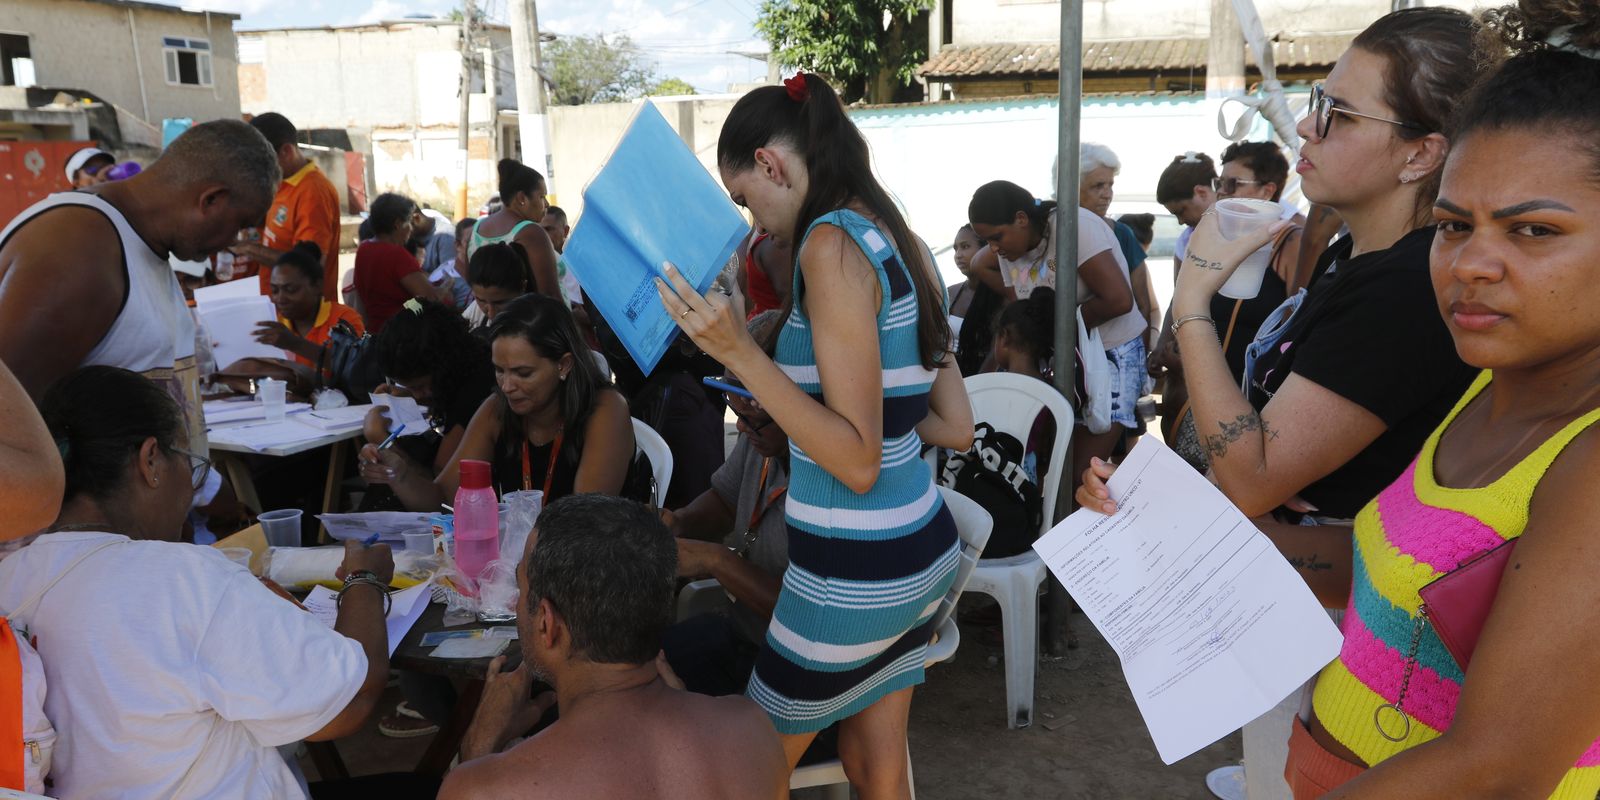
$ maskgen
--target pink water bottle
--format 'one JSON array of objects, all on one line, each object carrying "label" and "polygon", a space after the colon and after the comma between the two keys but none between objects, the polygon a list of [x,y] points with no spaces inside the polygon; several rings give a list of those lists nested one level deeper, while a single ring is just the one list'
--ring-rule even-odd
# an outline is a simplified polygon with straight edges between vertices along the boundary
[{"label": "pink water bottle", "polygon": [[491,468],[489,462],[464,459],[459,462],[460,480],[459,488],[455,496],[454,517],[455,561],[471,585],[469,590],[475,594],[476,582],[487,565],[499,556],[498,525],[498,500],[490,484]]}]

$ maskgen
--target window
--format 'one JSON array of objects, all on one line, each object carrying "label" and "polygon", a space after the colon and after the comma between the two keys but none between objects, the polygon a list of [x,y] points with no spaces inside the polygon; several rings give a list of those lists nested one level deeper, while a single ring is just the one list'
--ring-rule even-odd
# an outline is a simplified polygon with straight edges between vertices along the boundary
[{"label": "window", "polygon": [[212,59],[209,42],[205,40],[176,37],[164,37],[162,41],[167,83],[175,85],[187,85],[207,87],[212,86]]},{"label": "window", "polygon": [[0,33],[0,85],[26,87],[34,86],[36,82],[28,37],[24,34]]}]

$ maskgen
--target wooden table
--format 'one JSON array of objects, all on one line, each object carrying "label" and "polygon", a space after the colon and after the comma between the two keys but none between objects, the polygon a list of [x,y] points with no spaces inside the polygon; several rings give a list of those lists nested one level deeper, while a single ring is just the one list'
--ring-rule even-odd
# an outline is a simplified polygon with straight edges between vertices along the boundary
[{"label": "wooden table", "polygon": [[[477,709],[491,659],[441,659],[430,656],[433,646],[423,646],[420,641],[428,632],[512,626],[515,622],[499,623],[483,623],[475,621],[456,626],[444,626],[445,604],[431,602],[426,611],[399,645],[390,661],[391,667],[450,678],[462,684],[450,719],[440,729],[415,768],[416,773],[443,778],[459,749],[461,740]],[[509,666],[521,661],[521,650],[513,639],[504,652]]]},{"label": "wooden table", "polygon": [[[338,511],[339,487],[351,448],[350,442],[362,436],[362,430],[357,428],[346,432],[329,433],[313,438],[257,451],[237,445],[213,442],[209,443],[210,454],[217,466],[229,479],[240,502],[257,516],[264,511],[253,481],[253,477],[242,455],[259,455],[275,457],[286,457],[325,447],[329,448],[328,469],[325,479],[321,513],[334,513]],[[221,430],[228,428],[230,424],[221,424],[213,429]],[[322,539],[328,538],[324,527]]]}]

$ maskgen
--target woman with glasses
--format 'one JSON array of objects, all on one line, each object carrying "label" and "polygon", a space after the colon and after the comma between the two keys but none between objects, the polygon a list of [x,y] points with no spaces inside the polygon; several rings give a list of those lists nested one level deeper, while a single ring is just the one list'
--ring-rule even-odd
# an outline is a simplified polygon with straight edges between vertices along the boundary
[{"label": "woman with glasses", "polygon": [[[1351,585],[1350,528],[1352,517],[1401,473],[1471,381],[1474,371],[1462,362],[1436,307],[1428,272],[1432,206],[1450,143],[1444,132],[1458,99],[1476,77],[1475,22],[1464,12],[1442,8],[1416,8],[1390,13],[1359,34],[1333,69],[1298,130],[1305,140],[1297,167],[1305,196],[1340,212],[1351,232],[1324,252],[1319,268],[1325,269],[1275,343],[1256,360],[1247,391],[1241,391],[1219,343],[1226,321],[1214,317],[1211,305],[1216,292],[1245,256],[1268,241],[1269,232],[1228,242],[1219,235],[1214,214],[1208,214],[1192,237],[1172,303],[1172,329],[1179,347],[1197,434],[1217,486],[1273,539],[1329,607],[1341,607]],[[1077,498],[1085,507],[1114,509],[1103,482],[1113,469],[1101,461],[1089,469]],[[1252,781],[1279,772],[1282,751],[1256,750],[1245,755]],[[1286,748],[1288,716],[1267,740]]]},{"label": "woman with glasses", "polygon": [[203,483],[210,464],[191,450],[180,408],[163,389],[133,371],[94,365],[65,376],[44,395],[40,409],[65,463],[66,495],[54,525],[30,545],[0,563],[0,605],[36,639],[48,686],[44,709],[57,730],[51,775],[57,796],[142,798],[189,797],[276,798],[305,796],[277,748],[303,739],[330,740],[358,731],[384,690],[388,672],[383,591],[394,567],[387,547],[346,546],[343,567],[348,575],[333,630],[274,594],[248,572],[211,549],[178,542],[195,488]]}]

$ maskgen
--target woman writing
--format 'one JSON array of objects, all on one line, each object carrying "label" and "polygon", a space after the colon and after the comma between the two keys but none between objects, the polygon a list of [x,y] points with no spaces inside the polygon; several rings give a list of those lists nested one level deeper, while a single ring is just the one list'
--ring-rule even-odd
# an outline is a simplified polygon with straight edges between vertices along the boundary
[{"label": "woman writing", "polygon": [[295,362],[313,367],[323,363],[324,347],[333,328],[342,323],[347,324],[358,337],[366,332],[361,317],[352,308],[323,298],[324,267],[320,249],[314,242],[299,242],[277,259],[270,277],[270,295],[278,317],[277,321],[259,323],[255,338],[262,343],[281,348],[293,355]]},{"label": "woman writing", "polygon": [[[658,287],[667,311],[701,348],[735,374],[790,437],[795,455],[786,506],[791,564],[748,693],[766,709],[782,737],[792,767],[821,728],[840,723],[840,755],[851,783],[865,799],[909,796],[905,734],[913,687],[921,682],[932,604],[952,583],[959,546],[953,521],[934,486],[930,468],[918,457],[921,442],[964,449],[972,440],[971,414],[959,373],[951,368],[949,327],[933,265],[872,173],[867,147],[832,88],[819,76],[800,74],[780,85],[755,89],[737,102],[720,135],[717,164],[733,201],[748,208],[761,228],[797,246],[788,320],[779,333],[775,361],[746,333],[742,305],[714,291],[703,298],[672,268]],[[916,587],[896,595],[893,603],[851,601],[864,593],[881,597],[885,586]]]},{"label": "woman writing", "polygon": [[416,258],[406,246],[412,232],[412,219],[418,208],[408,197],[385,192],[372,201],[368,219],[373,229],[373,238],[362,242],[357,250],[353,275],[355,293],[368,330],[376,335],[406,301],[415,298],[449,304],[453,299],[448,289],[433,286]]},{"label": "woman writing", "polygon": [[559,299],[531,294],[512,303],[498,315],[489,333],[497,392],[482,403],[468,425],[459,445],[435,477],[430,470],[415,469],[397,453],[369,444],[361,452],[362,474],[369,482],[389,483],[406,508],[419,511],[435,509],[459,489],[459,462],[463,459],[490,461],[499,494],[531,488],[543,491],[546,502],[576,493],[621,494],[629,474],[634,452],[634,438],[625,400],[599,372],[591,351],[578,333],[570,312]]},{"label": "woman writing", "polygon": [[548,209],[547,190],[543,176],[535,170],[512,159],[502,159],[498,165],[500,196],[504,204],[502,208],[479,221],[473,231],[467,252],[469,260],[483,246],[499,243],[515,243],[521,245],[534,279],[529,290],[566,301],[560,285],[556,251],[548,235],[541,225]]},{"label": "woman writing", "polygon": [[180,408],[162,388],[134,372],[95,365],[64,376],[43,397],[40,408],[66,464],[66,496],[54,525],[34,542],[0,563],[0,605],[36,636],[49,688],[44,710],[59,728],[51,771],[53,794],[65,797],[228,797],[249,800],[305,796],[276,747],[306,739],[324,742],[359,731],[384,689],[388,673],[383,594],[394,567],[387,546],[345,545],[343,569],[347,575],[333,629],[277,597],[243,568],[204,548],[178,541],[196,489],[204,483],[210,462],[192,452]]}]

